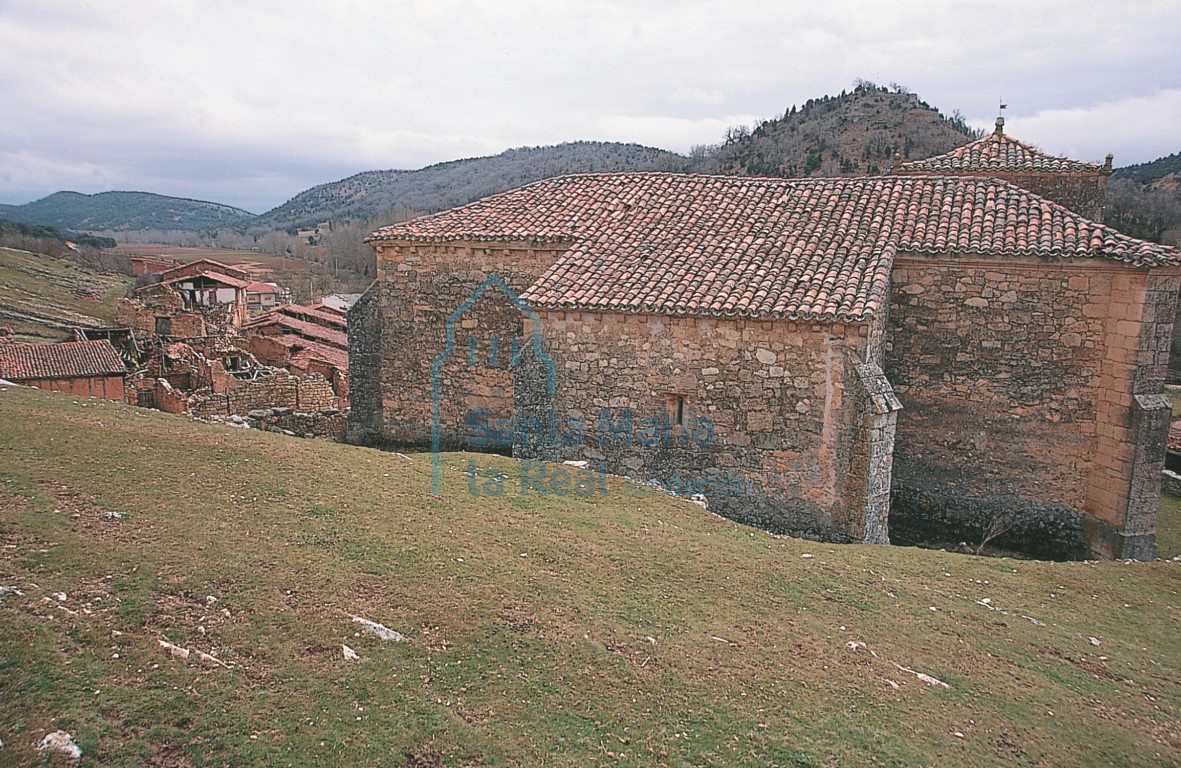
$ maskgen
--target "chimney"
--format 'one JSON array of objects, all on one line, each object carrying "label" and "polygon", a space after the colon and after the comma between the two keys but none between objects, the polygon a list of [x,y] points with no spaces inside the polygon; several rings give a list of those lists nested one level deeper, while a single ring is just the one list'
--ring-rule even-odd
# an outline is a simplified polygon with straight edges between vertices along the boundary
[{"label": "chimney", "polygon": [[1109,173],[1112,171],[1113,157],[1113,153],[1107,153],[1104,166],[1104,170]]},{"label": "chimney", "polygon": [[1005,122],[1003,116],[999,116],[996,120],[995,127],[995,135],[1000,136],[1004,136],[1004,126]]}]

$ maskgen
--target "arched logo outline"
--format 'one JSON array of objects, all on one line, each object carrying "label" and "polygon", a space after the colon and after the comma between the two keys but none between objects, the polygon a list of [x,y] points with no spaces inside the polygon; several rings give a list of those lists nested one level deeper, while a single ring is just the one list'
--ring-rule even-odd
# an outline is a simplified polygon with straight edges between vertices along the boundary
[{"label": "arched logo outline", "polygon": [[[505,282],[498,274],[492,273],[449,315],[445,323],[446,341],[444,350],[433,359],[431,369],[432,409],[431,413],[432,463],[432,496],[441,496],[441,418],[440,414],[441,398],[441,365],[455,353],[455,323],[468,310],[491,288],[497,289],[507,297],[511,304],[529,319],[532,327],[529,342],[537,356],[546,363],[547,371],[547,393],[551,398],[556,391],[556,365],[543,348],[539,317]],[[509,369],[514,368],[520,361],[520,356],[510,361]]]}]

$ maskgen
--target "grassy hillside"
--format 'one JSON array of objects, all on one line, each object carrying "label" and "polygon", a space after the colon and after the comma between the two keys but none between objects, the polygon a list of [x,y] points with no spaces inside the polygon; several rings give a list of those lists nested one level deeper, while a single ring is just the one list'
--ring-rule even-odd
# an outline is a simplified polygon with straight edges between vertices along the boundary
[{"label": "grassy hillside", "polygon": [[0,247],[0,324],[12,327],[20,341],[57,341],[66,337],[73,326],[89,327],[109,325],[114,321],[116,303],[126,292],[132,281],[128,276],[94,272],[57,258]]},{"label": "grassy hillside", "polygon": [[[0,393],[0,582],[25,592],[0,599],[0,763],[36,763],[32,745],[55,727],[72,731],[94,765],[455,765],[1160,765],[1180,762],[1181,563],[1047,563],[975,558],[904,548],[826,545],[774,537],[710,515],[684,500],[628,498],[613,480],[607,496],[521,496],[511,459],[445,455],[443,496],[430,497],[430,459],[192,423],[162,414],[10,387]],[[504,496],[471,496],[464,470],[470,458],[508,475]],[[405,642],[381,641],[351,620],[357,614],[405,634]],[[187,660],[169,657],[158,643],[163,639],[194,652]],[[361,657],[346,661],[344,643]]]}]

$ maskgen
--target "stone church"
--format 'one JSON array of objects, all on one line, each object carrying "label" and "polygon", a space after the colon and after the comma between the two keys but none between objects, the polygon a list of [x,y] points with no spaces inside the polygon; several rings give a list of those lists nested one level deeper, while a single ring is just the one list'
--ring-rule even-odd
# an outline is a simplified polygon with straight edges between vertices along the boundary
[{"label": "stone church", "polygon": [[[1009,514],[1074,524],[1085,547],[1098,556],[1148,558],[1155,554],[1154,522],[1169,414],[1162,392],[1181,271],[1181,255],[1171,248],[1133,239],[1097,223],[1109,167],[1052,158],[1004,135],[998,131],[942,157],[902,164],[883,177],[796,180],[646,173],[576,175],[546,180],[372,233],[379,277],[349,313],[352,443],[498,451],[654,482],[684,495],[704,495],[713,511],[777,531],[839,541],[886,542],[901,529],[952,537],[956,527]],[[538,463],[522,473],[521,492],[562,492],[570,477]],[[1056,538],[1055,525],[1032,526],[1025,536]]]}]

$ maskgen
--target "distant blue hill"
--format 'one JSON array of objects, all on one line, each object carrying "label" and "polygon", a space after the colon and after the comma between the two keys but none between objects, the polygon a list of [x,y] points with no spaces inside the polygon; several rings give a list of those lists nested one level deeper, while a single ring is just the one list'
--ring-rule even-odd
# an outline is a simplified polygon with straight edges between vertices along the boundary
[{"label": "distant blue hill", "polygon": [[105,192],[92,195],[63,191],[24,205],[0,205],[0,218],[20,223],[48,226],[63,230],[84,231],[122,231],[152,229],[194,231],[247,226],[256,216],[246,211],[222,204],[159,195],[145,192]]}]

